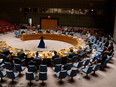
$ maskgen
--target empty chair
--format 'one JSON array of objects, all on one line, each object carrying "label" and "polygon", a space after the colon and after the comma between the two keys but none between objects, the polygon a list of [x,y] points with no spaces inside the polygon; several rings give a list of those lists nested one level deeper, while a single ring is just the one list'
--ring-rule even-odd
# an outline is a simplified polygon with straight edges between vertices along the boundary
[{"label": "empty chair", "polygon": [[59,79],[61,79],[62,82],[62,78],[63,80],[67,75],[67,71],[65,70],[64,70],[57,72],[56,75]]},{"label": "empty chair", "polygon": [[84,61],[83,64],[84,68],[90,63],[90,59],[88,59]]},{"label": "empty chair", "polygon": [[37,72],[37,69],[35,65],[28,65],[28,72]]},{"label": "empty chair", "polygon": [[92,72],[93,68],[93,66],[89,66],[86,68],[82,69],[82,73],[83,71],[86,75],[87,77],[88,75],[89,74]]},{"label": "empty chair", "polygon": [[77,62],[78,58],[77,60],[78,57],[76,56],[71,57],[73,58],[66,58],[70,61],[69,62],[73,63]]},{"label": "empty chair", "polygon": [[100,65],[102,64],[99,63],[95,65],[93,65],[93,69],[92,69],[94,73],[95,75],[95,73],[99,68],[100,70]]},{"label": "empty chair", "polygon": [[31,85],[32,82],[30,81],[35,80],[35,77],[33,72],[26,72],[26,80],[29,80]]},{"label": "empty chair", "polygon": [[1,71],[0,69],[0,73],[1,81],[4,79],[2,78],[6,76],[6,72],[5,71]]},{"label": "empty chair", "polygon": [[15,64],[14,67],[15,65],[15,70],[19,72],[20,75],[21,73],[21,72],[25,70],[25,67],[24,67],[19,64]]},{"label": "empty chair", "polygon": [[72,63],[66,63],[64,66],[64,70],[70,70],[72,67]]},{"label": "empty chair", "polygon": [[73,64],[74,67],[79,68],[83,66],[83,61],[79,61],[78,63]]},{"label": "empty chair", "polygon": [[39,68],[40,72],[47,72],[47,65],[45,65],[41,64]]},{"label": "empty chair", "polygon": [[78,53],[79,57],[83,58],[87,56],[87,52],[81,52],[79,55]]},{"label": "empty chair", "polygon": [[25,60],[26,59],[21,60],[23,59],[17,58],[12,59],[14,60],[14,63],[19,64],[23,64]]},{"label": "empty chair", "polygon": [[73,77],[77,75],[78,71],[78,69],[76,68],[71,69],[73,70],[68,70],[67,73],[67,75],[71,77],[72,80],[73,78]]},{"label": "empty chair", "polygon": [[54,58],[52,61],[53,65],[52,63],[53,66],[57,64],[61,64],[61,58]]},{"label": "empty chair", "polygon": [[61,71],[62,67],[62,64],[56,64],[55,67],[52,68],[54,72],[58,72]]},{"label": "empty chair", "polygon": [[11,63],[9,62],[5,62],[5,68],[9,70],[13,70],[13,67]]},{"label": "empty chair", "polygon": [[10,80],[11,78],[13,83],[14,79],[18,77],[19,76],[19,72],[14,72],[11,70],[7,71],[6,70],[7,76]]},{"label": "empty chair", "polygon": [[33,61],[35,62],[35,66],[36,66],[38,70],[39,68],[39,67],[42,62],[42,60],[38,58],[34,58]]},{"label": "empty chair", "polygon": [[47,72],[39,72],[39,80],[42,80],[42,84],[46,79],[47,81]]}]

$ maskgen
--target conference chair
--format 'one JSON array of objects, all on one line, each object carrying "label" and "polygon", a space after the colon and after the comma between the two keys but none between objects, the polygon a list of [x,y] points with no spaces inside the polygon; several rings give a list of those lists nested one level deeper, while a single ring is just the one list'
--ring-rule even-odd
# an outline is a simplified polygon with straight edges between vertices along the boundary
[{"label": "conference chair", "polygon": [[72,63],[66,63],[64,66],[64,70],[70,70],[72,67]]},{"label": "conference chair", "polygon": [[90,63],[90,59],[88,59],[84,61],[83,64],[84,68]]},{"label": "conference chair", "polygon": [[110,60],[106,59],[103,64],[102,63],[100,67],[103,71],[104,69],[107,65],[107,64],[109,61]]},{"label": "conference chair", "polygon": [[35,77],[33,72],[26,72],[26,80],[29,80],[31,85],[33,79],[34,81],[35,79]]},{"label": "conference chair", "polygon": [[77,63],[73,64],[73,66],[77,68],[77,69],[83,66],[83,62],[85,61],[80,61]]},{"label": "conference chair", "polygon": [[68,58],[67,56],[68,62],[75,63],[77,62],[78,58],[77,54],[76,56],[71,57],[73,58]]},{"label": "conference chair", "polygon": [[46,79],[47,81],[47,72],[39,72],[39,80],[43,80],[42,81],[43,84]]},{"label": "conference chair", "polygon": [[14,62],[14,63],[19,64],[23,64],[25,60],[24,58],[23,60],[19,58],[13,58]]},{"label": "conference chair", "polygon": [[47,72],[47,65],[45,65],[41,64],[39,68],[39,71],[42,72]]},{"label": "conference chair", "polygon": [[73,77],[77,75],[78,71],[78,69],[76,68],[72,68],[72,69],[67,71],[67,75],[71,77],[72,80],[73,78]]},{"label": "conference chair", "polygon": [[14,79],[18,77],[19,76],[19,72],[15,72],[11,70],[7,71],[6,70],[7,76],[10,80],[11,78],[13,83]]},{"label": "conference chair", "polygon": [[17,38],[21,37],[20,36],[20,31],[18,30],[14,30],[14,33]]},{"label": "conference chair", "polygon": [[36,66],[38,70],[41,63],[42,65],[42,60],[38,58],[34,58],[33,61],[34,63],[35,61],[35,66]]},{"label": "conference chair", "polygon": [[61,58],[54,58],[51,62],[54,67],[56,64],[61,64]]},{"label": "conference chair", "polygon": [[94,73],[94,75],[96,71],[100,69],[101,64],[99,63],[96,64],[92,66],[94,67],[92,69]]},{"label": "conference chair", "polygon": [[57,64],[52,68],[54,72],[57,72],[61,71],[62,67],[62,64]]},{"label": "conference chair", "polygon": [[114,56],[114,52],[110,55],[112,56],[107,55],[108,62],[110,62],[110,61],[113,57]]},{"label": "conference chair", "polygon": [[56,75],[60,80],[61,78],[61,83],[62,81],[62,79],[66,78],[67,74],[67,71],[65,70],[64,70],[57,72]]},{"label": "conference chair", "polygon": [[21,72],[25,70],[25,67],[24,67],[19,64],[15,64],[14,66],[16,71],[20,72],[18,73],[21,74]]},{"label": "conference chair", "polygon": [[92,72],[93,68],[93,66],[89,66],[87,67],[83,69],[82,68],[82,72],[86,74],[87,78],[89,73],[90,74]]},{"label": "conference chair", "polygon": [[1,71],[0,69],[0,73],[1,81],[4,79],[2,78],[6,76],[6,72],[5,71]]},{"label": "conference chair", "polygon": [[35,65],[28,65],[28,72],[37,72],[37,69]]},{"label": "conference chair", "polygon": [[12,64],[9,62],[5,62],[5,68],[9,70],[14,70]]}]

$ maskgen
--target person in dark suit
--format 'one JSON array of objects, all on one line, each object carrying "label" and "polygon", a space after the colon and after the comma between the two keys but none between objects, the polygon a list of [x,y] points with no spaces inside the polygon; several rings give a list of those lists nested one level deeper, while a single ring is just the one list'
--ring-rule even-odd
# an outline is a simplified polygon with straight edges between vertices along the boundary
[{"label": "person in dark suit", "polygon": [[40,44],[39,42],[38,48],[45,48],[45,43],[43,39],[43,37],[40,38]]}]

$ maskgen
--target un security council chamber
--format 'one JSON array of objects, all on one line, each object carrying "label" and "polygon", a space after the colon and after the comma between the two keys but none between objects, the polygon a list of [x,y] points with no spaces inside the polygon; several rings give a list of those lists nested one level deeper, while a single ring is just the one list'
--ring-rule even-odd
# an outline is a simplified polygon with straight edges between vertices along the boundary
[{"label": "un security council chamber", "polygon": [[116,81],[115,83],[116,77],[115,73],[116,71],[116,0],[10,0],[1,0],[0,3],[0,78],[1,76],[0,83],[0,87],[115,87],[116,85]]}]

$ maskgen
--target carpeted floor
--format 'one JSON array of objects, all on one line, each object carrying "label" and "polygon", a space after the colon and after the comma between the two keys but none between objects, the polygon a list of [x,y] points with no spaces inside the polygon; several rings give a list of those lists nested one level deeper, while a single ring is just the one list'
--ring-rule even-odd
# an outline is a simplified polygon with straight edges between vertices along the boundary
[{"label": "carpeted floor", "polygon": [[[5,77],[4,78],[3,77],[4,81],[1,81],[1,85],[3,86],[14,87],[19,87],[17,86],[24,87],[36,87],[34,86],[39,87],[116,87],[116,54],[115,54],[112,60],[111,59],[111,63],[108,63],[107,67],[108,65],[107,69],[106,67],[104,71],[100,70],[96,71],[96,74],[94,75],[92,74],[91,73],[87,79],[85,76],[86,75],[80,72],[76,75],[78,76],[75,76],[73,81],[70,80],[70,77],[67,76],[65,79],[64,78],[62,84],[57,77],[56,78],[55,74],[51,68],[52,67],[48,67],[48,73],[47,71],[48,77],[48,78],[45,82],[45,84],[41,84],[41,81],[32,81],[33,84],[29,85],[29,80],[28,82],[25,78],[25,72],[27,72],[27,68],[25,71],[23,71],[21,76],[16,79],[15,78],[15,83],[11,83],[11,79],[9,79]],[[13,34],[11,33],[10,33],[6,35],[8,41],[6,42],[14,43],[19,42],[20,41],[19,38],[15,38]],[[5,38],[1,38],[2,37],[4,36],[2,35],[0,35],[0,39],[1,40],[5,40],[3,41],[7,40]],[[12,38],[14,38],[16,39],[12,41]],[[30,48],[30,46],[26,46],[29,48]],[[38,41],[34,41],[37,42],[38,45]],[[22,43],[19,44],[20,47],[20,44],[24,44]],[[116,49],[115,49],[115,53],[116,53]],[[14,48],[15,46],[13,43]],[[115,47],[116,48],[116,45],[114,45]],[[7,44],[11,45],[9,43]],[[71,46],[70,44],[69,46]],[[10,36],[12,37],[9,37]]]}]

